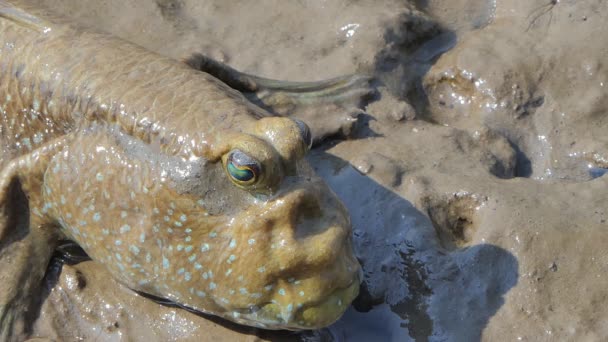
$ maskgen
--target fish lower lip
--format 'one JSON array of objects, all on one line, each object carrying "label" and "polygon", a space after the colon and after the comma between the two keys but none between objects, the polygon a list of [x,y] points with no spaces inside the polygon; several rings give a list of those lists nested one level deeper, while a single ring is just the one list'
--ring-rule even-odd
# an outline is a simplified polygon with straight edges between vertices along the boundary
[{"label": "fish lower lip", "polygon": [[317,303],[297,308],[293,308],[293,312],[285,312],[280,305],[273,303],[269,303],[263,306],[256,313],[257,319],[265,322],[266,327],[274,330],[274,328],[294,330],[313,329],[324,327],[329,325],[338,320],[350,305],[359,292],[359,282],[355,281],[348,286],[335,290],[322,301]]}]

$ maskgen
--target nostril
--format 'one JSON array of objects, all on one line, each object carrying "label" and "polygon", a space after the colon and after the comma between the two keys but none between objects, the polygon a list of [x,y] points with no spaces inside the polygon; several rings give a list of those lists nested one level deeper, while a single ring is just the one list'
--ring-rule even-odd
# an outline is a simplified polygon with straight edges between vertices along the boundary
[{"label": "nostril", "polygon": [[328,226],[323,217],[323,212],[319,205],[318,201],[310,200],[303,200],[296,208],[295,231],[294,236],[296,240],[299,240],[316,235],[323,232]]}]

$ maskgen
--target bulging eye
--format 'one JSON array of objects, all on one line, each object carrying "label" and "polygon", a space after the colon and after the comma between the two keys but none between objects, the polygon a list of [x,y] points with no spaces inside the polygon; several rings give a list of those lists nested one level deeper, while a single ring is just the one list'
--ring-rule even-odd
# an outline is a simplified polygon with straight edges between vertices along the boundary
[{"label": "bulging eye", "polygon": [[226,161],[226,170],[231,180],[238,186],[248,186],[256,183],[259,179],[261,175],[261,166],[256,160],[239,150],[233,150],[229,155]]}]

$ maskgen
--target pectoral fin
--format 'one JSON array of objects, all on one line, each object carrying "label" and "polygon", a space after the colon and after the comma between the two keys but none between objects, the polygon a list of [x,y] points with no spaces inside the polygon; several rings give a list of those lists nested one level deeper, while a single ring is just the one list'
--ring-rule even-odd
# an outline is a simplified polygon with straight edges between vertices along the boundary
[{"label": "pectoral fin", "polygon": [[51,156],[64,145],[65,138],[60,138],[31,153],[12,160],[0,173],[0,341],[20,341],[26,338],[37,313],[41,293],[40,286],[57,241],[56,232],[51,221],[43,215],[34,215],[32,209],[40,206],[42,200],[40,189],[45,171]]}]

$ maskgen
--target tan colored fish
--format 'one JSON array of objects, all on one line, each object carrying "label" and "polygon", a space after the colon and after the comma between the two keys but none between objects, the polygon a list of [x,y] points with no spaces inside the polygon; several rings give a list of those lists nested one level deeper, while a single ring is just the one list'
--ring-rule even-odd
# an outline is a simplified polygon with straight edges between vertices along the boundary
[{"label": "tan colored fish", "polygon": [[29,299],[37,290],[57,241],[67,238],[77,242],[91,258],[103,264],[114,277],[133,289],[167,299],[191,309],[220,316],[239,323],[273,329],[307,329],[325,326],[337,320],[358,293],[360,267],[352,252],[350,223],[344,206],[303,160],[311,139],[305,123],[282,117],[273,117],[212,76],[109,35],[83,29],[39,10],[27,8],[20,2],[0,1],[0,274],[0,339],[11,338],[31,309]]}]

